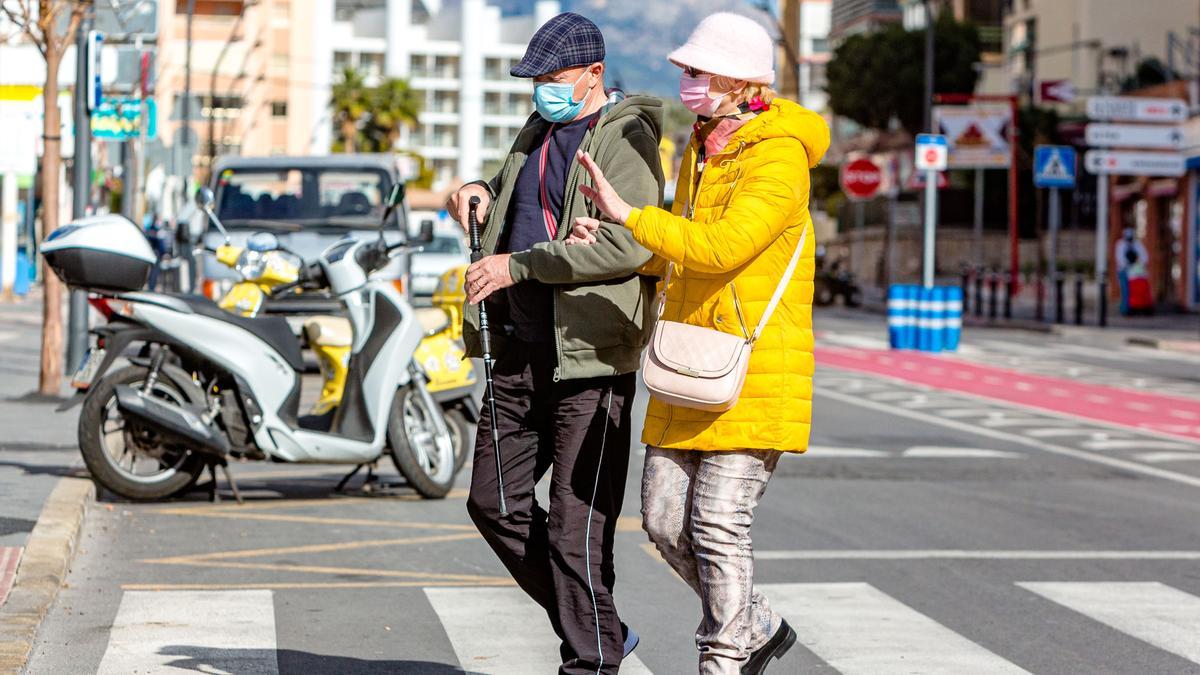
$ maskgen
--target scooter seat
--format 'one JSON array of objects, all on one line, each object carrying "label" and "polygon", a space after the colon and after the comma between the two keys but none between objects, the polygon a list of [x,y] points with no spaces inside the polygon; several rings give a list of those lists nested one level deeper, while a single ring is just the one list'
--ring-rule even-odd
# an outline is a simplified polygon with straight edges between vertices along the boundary
[{"label": "scooter seat", "polygon": [[444,310],[437,308],[421,308],[415,310],[416,316],[426,335],[433,335],[446,329],[450,324],[450,317]]},{"label": "scooter seat", "polygon": [[203,295],[179,295],[174,296],[186,304],[196,314],[230,323],[246,330],[265,342],[281,355],[294,370],[301,372],[305,369],[301,353],[299,341],[286,319],[280,316],[268,316],[248,318],[221,309],[215,302]]},{"label": "scooter seat", "polygon": [[317,346],[342,347],[351,347],[353,338],[352,328],[348,320],[344,318],[331,316],[318,316],[308,319],[304,324],[304,329],[310,345]]}]

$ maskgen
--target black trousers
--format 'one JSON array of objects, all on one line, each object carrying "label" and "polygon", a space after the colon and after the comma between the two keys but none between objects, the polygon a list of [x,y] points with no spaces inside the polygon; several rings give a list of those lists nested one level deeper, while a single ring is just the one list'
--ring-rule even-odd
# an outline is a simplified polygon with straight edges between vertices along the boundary
[{"label": "black trousers", "polygon": [[[614,582],[613,539],[624,496],[631,440],[630,417],[636,386],[635,374],[554,382],[556,359],[554,345],[509,343],[504,357],[495,364],[494,373],[497,421],[508,516],[500,517],[490,417],[485,408],[478,430],[468,510],[477,527],[521,588],[545,610],[561,642],[562,674],[617,673],[623,650],[622,629],[612,596]],[[551,473],[549,509],[537,503],[533,488],[549,469]],[[509,626],[504,630],[529,630],[524,626]]]}]

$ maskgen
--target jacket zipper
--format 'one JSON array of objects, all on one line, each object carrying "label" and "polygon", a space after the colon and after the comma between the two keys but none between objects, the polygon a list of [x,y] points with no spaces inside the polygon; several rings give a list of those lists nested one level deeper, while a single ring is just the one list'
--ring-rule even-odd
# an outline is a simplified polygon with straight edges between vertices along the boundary
[{"label": "jacket zipper", "polygon": [[[562,290],[555,284],[552,300],[557,363],[553,375],[553,382],[561,381],[563,350],[559,312],[559,298]],[[569,219],[574,202],[574,195],[579,185],[582,169],[574,159],[571,160],[569,178],[569,184],[565,192],[562,213],[560,217],[564,216]],[[594,129],[589,129],[581,143],[581,147],[587,145],[587,152],[591,153],[593,149],[590,145],[594,137]],[[556,240],[565,240],[564,232],[568,235],[572,228],[569,224],[565,229],[560,221],[559,231]]]},{"label": "jacket zipper", "polygon": [[[687,219],[693,219],[695,211],[695,201],[700,191],[703,179],[705,164],[699,164],[694,167],[697,173],[696,178],[692,183],[689,194]],[[671,425],[673,421],[674,406],[667,405],[667,419],[660,437],[658,445],[660,447],[664,444]],[[678,279],[682,293],[686,288],[686,279],[681,265]],[[703,146],[698,144],[697,155],[702,151]],[[664,303],[666,298],[667,289],[663,288]]]}]

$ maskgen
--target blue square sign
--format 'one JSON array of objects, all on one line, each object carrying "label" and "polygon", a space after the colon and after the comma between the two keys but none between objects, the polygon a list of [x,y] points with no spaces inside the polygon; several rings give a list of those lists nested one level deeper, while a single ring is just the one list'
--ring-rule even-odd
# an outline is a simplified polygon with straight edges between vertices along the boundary
[{"label": "blue square sign", "polygon": [[1068,146],[1039,145],[1035,148],[1034,179],[1035,186],[1041,188],[1061,188],[1072,189],[1076,186],[1077,170],[1076,150]]}]

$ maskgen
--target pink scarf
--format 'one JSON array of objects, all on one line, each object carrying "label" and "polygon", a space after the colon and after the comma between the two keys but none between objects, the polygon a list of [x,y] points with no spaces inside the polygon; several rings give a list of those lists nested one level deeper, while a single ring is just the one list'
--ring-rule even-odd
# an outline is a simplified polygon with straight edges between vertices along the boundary
[{"label": "pink scarf", "polygon": [[[706,157],[710,157],[720,153],[725,147],[730,139],[749,119],[740,119],[732,117],[723,117],[716,124],[710,128],[706,135],[702,136],[704,144]],[[702,129],[697,131],[702,134]]]}]

